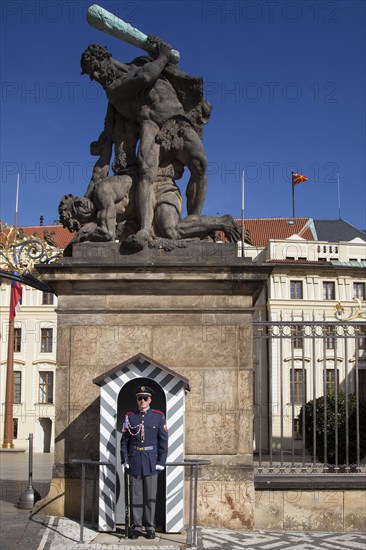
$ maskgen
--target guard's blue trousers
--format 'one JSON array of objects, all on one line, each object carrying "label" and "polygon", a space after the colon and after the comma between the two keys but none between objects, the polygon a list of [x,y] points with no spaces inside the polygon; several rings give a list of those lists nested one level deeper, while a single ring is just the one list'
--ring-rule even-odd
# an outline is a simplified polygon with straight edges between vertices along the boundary
[{"label": "guard's blue trousers", "polygon": [[158,474],[147,476],[136,476],[130,475],[131,491],[131,504],[133,524],[136,531],[142,531],[143,525],[147,531],[151,530],[155,530],[155,516],[156,504],[157,486]]}]

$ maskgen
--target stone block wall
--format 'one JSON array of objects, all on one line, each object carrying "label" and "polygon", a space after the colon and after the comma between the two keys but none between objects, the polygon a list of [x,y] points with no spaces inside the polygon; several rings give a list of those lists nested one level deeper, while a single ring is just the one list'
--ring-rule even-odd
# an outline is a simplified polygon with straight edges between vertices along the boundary
[{"label": "stone block wall", "polygon": [[308,531],[337,531],[364,532],[366,527],[365,511],[366,507],[366,490],[298,490],[294,489],[285,491],[278,490],[274,491],[255,490],[255,528],[267,530]]},{"label": "stone block wall", "polygon": [[[68,506],[67,489],[80,475],[80,468],[71,464],[72,459],[98,459],[99,441],[99,389],[92,380],[140,352],[189,380],[190,392],[185,396],[185,455],[189,457],[210,459],[211,466],[203,469],[200,475],[199,524],[210,526],[252,528],[254,523],[253,444],[253,416],[252,397],[253,377],[252,354],[252,317],[254,301],[265,283],[270,269],[236,257],[236,247],[227,244],[226,254],[210,253],[225,245],[202,245],[184,255],[180,249],[176,255],[138,256],[118,257],[114,245],[77,245],[73,258],[64,260],[61,265],[42,267],[43,277],[58,295],[58,347],[56,385],[56,436],[54,477],[61,492],[63,482],[66,495],[56,507],[66,515],[75,514],[74,507]],[[47,513],[53,513],[57,499],[48,505]]]}]

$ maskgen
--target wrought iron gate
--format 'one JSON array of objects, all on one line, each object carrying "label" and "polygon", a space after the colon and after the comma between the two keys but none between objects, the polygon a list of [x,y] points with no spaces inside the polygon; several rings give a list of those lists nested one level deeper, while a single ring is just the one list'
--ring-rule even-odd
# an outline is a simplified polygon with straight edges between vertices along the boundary
[{"label": "wrought iron gate", "polygon": [[253,327],[254,343],[254,427],[255,465],[257,474],[286,473],[361,473],[366,471],[366,322],[295,321],[273,322],[255,322]]}]

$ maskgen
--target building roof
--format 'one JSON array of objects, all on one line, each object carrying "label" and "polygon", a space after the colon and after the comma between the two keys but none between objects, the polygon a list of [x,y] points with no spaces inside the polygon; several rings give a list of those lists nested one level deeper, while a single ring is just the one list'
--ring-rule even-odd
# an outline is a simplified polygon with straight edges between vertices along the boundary
[{"label": "building roof", "polygon": [[[366,241],[366,236],[364,232],[356,228],[349,223],[343,220],[312,220],[312,218],[254,218],[244,220],[245,230],[251,240],[253,246],[258,247],[265,247],[270,239],[287,239],[293,236],[300,237],[306,240],[312,241],[316,240],[329,242],[350,241],[356,238],[360,238]],[[74,234],[60,224],[55,225],[35,226],[23,226],[19,228],[25,236],[37,235],[58,248],[64,249],[74,236]],[[236,219],[236,223],[241,227],[241,219]]]},{"label": "building roof", "polygon": [[352,267],[364,269],[366,268],[366,261],[364,260],[359,260],[361,261],[356,260],[342,261],[335,260],[331,260],[331,264],[335,266],[348,267]]},{"label": "building roof", "polygon": [[[253,219],[245,219],[245,231],[248,232],[253,246],[258,247],[265,247],[270,239],[286,239],[294,235],[301,236],[301,238],[308,240],[314,240],[313,234],[310,228],[312,220],[311,218],[257,218]],[[23,226],[19,228],[25,236],[37,235],[51,244],[54,242],[57,248],[64,249],[74,236],[74,234],[60,224],[55,225],[33,226]],[[241,226],[241,220],[237,218],[236,222]]]},{"label": "building roof", "polygon": [[[269,239],[286,239],[294,235],[301,236],[302,239],[314,241],[314,237],[310,227],[312,220],[311,218],[258,218],[254,219],[245,219],[244,224],[245,230],[248,231],[253,246],[262,247],[267,246]],[[237,225],[241,225],[241,220],[236,218]]]},{"label": "building roof", "polygon": [[61,224],[54,224],[56,225],[34,226],[23,226],[18,228],[20,235],[27,237],[33,236],[37,236],[46,241],[47,243],[60,249],[64,249],[71,240],[75,234],[69,232],[68,228],[64,228]]},{"label": "building roof", "polygon": [[347,241],[348,242],[356,238],[360,238],[366,241],[366,235],[362,230],[358,229],[345,220],[340,219],[338,220],[314,220],[314,228],[316,233],[314,236],[314,240],[333,242]]},{"label": "building roof", "polygon": [[271,258],[266,260],[266,263],[275,264],[287,264],[296,265],[300,264],[313,265],[322,265],[330,266],[335,262],[330,262],[324,259],[314,260],[309,260],[300,258],[298,259],[293,259],[289,258],[281,259]]}]

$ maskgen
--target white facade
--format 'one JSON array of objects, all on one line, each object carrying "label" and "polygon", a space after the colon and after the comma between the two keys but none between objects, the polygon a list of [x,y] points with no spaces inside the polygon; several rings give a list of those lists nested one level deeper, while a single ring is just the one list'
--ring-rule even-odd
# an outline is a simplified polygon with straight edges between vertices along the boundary
[{"label": "white facade", "polygon": [[[34,433],[34,443],[33,448],[35,452],[53,452],[54,440],[55,404],[54,405],[55,386],[57,326],[55,309],[57,297],[52,294],[44,293],[29,286],[23,285],[20,309],[17,313],[14,321],[15,329],[14,371],[15,377],[15,389],[13,413],[15,425],[14,449],[23,448],[28,449],[27,439],[30,433]],[[1,441],[3,441],[4,427],[4,413],[6,378],[10,292],[11,285],[10,281],[3,279],[0,288],[0,329],[1,333],[0,354]]]},{"label": "white facade", "polygon": [[[366,241],[359,238],[346,242],[311,241],[295,235],[287,239],[269,240],[265,248],[245,247],[245,256],[259,263],[272,262],[274,266],[267,285],[256,305],[255,319],[262,321],[298,321],[300,326],[309,321],[336,322],[335,307],[339,301],[345,309],[344,318],[349,317],[357,305],[353,299],[356,295],[365,301]],[[20,341],[14,355],[14,370],[16,374],[14,417],[17,427],[14,448],[28,448],[28,433],[34,433],[34,452],[53,452],[54,440],[56,365],[57,319],[56,315],[57,297],[52,295],[53,303],[44,303],[44,293],[28,286],[23,286],[22,304],[15,318],[15,329],[20,331]],[[316,395],[323,395],[324,379],[324,365],[330,370],[337,368],[340,386],[343,390],[347,378],[348,392],[354,391],[354,372],[357,358],[360,387],[366,394],[366,350],[361,346],[356,356],[355,348],[345,349],[341,338],[335,349],[324,346],[324,340],[313,345],[312,341],[304,338],[302,347],[293,348],[293,340],[290,335],[279,348],[279,340],[272,340],[269,346],[263,340],[259,349],[255,347],[255,402],[262,410],[262,442],[258,441],[258,417],[254,422],[256,437],[255,445],[264,447],[268,439],[267,415],[263,414],[268,403],[272,406],[273,434],[279,436],[282,413],[289,419],[284,423],[286,436],[290,442],[293,435],[291,393],[291,369],[306,371],[306,401],[312,399],[315,381]],[[0,388],[1,410],[1,442],[3,437],[9,309],[10,299],[10,281],[3,278],[0,287]],[[366,321],[365,307],[357,320]],[[302,297],[293,297],[292,292],[298,292],[301,287]],[[301,405],[296,402],[295,411],[296,416]]]},{"label": "white facade", "polygon": [[[255,403],[266,410],[272,410],[272,448],[291,448],[295,439],[295,448],[302,448],[301,434],[296,433],[297,426],[292,419],[298,417],[302,404],[316,397],[324,395],[324,386],[328,388],[338,378],[338,389],[348,394],[355,392],[356,368],[359,382],[359,398],[366,399],[366,335],[365,331],[366,311],[365,295],[366,289],[366,242],[359,238],[346,242],[334,242],[307,241],[296,236],[282,240],[270,240],[267,246],[255,257],[254,261],[274,263],[266,290],[262,294],[256,306],[256,319],[262,321],[299,323],[281,327],[283,338],[270,338],[257,344],[255,362]],[[256,445],[268,450],[268,425],[262,418],[261,443],[258,434],[258,418],[255,422]],[[336,330],[337,338],[325,338],[321,328],[313,329],[305,323],[314,322],[329,323],[328,330]],[[344,309],[341,318],[351,325],[347,334],[350,338],[345,339],[342,323],[336,315],[336,307],[339,301]],[[360,325],[361,337],[356,340],[354,330],[355,324]],[[362,301],[361,310],[355,297]],[[331,326],[336,322],[336,329]]]}]

